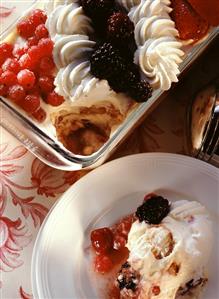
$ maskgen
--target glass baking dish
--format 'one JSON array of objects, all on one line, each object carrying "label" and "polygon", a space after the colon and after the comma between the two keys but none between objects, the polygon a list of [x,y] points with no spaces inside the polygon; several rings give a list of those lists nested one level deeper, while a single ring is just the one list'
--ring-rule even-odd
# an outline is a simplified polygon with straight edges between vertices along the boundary
[{"label": "glass baking dish", "polygon": [[[72,171],[84,168],[93,168],[101,164],[115,151],[118,146],[127,136],[140,122],[140,121],[154,109],[166,95],[166,93],[159,89],[154,91],[152,97],[146,102],[138,105],[128,114],[126,118],[110,136],[106,143],[96,152],[88,156],[75,155],[64,147],[56,138],[46,133],[45,131],[38,127],[36,123],[22,113],[6,99],[0,96],[0,111],[1,115],[0,124],[15,137],[38,158],[47,164],[51,166],[59,169]],[[180,71],[181,73],[186,70],[209,45],[219,33],[219,27],[212,28],[208,35],[204,40],[192,47],[192,50],[188,52],[180,67]],[[15,23],[11,27],[1,34],[0,39],[2,41],[15,30]],[[37,7],[42,7],[42,1],[36,1],[35,4],[28,9],[21,18],[28,13],[30,9]],[[20,18],[16,21],[18,22]]]}]

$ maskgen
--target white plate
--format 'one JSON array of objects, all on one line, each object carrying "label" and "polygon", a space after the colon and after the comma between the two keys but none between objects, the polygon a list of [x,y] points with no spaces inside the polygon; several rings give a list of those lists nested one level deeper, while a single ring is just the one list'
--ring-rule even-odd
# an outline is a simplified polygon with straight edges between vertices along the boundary
[{"label": "white plate", "polygon": [[130,212],[134,212],[146,193],[153,192],[165,196],[171,200],[176,200],[184,198],[199,201],[206,206],[211,213],[214,223],[215,242],[210,265],[210,278],[204,299],[219,299],[219,286],[218,282],[219,272],[219,240],[218,236],[219,212],[219,170],[205,163],[195,159],[178,155],[152,153],[154,154],[141,154],[127,157],[112,161],[91,172],[79,181],[65,193],[46,218],[42,226],[35,245],[32,263],[32,285],[35,298],[60,298],[89,299],[97,298],[96,289],[90,278],[89,264],[85,248],[89,245],[89,232],[95,227],[109,225]]}]

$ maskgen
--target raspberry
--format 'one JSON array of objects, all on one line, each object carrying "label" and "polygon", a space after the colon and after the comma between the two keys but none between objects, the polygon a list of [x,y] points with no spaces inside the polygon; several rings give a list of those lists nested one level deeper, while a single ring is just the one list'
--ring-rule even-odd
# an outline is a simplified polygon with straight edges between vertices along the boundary
[{"label": "raspberry", "polygon": [[26,94],[24,89],[21,85],[15,84],[17,85],[14,85],[10,87],[8,92],[8,96],[12,101],[17,103],[23,99],[25,98]]},{"label": "raspberry", "polygon": [[112,41],[120,44],[125,42],[123,41],[127,41],[134,36],[134,25],[133,23],[125,13],[121,12],[114,12],[109,18],[107,22],[107,35],[108,39]]},{"label": "raspberry", "polygon": [[54,87],[54,79],[51,77],[45,76],[43,76],[39,78],[38,83],[39,87],[42,92],[42,93],[47,94],[53,91]]},{"label": "raspberry", "polygon": [[136,101],[139,102],[143,102],[148,100],[152,95],[152,89],[150,85],[147,81],[141,81],[129,87],[127,94],[131,97]]},{"label": "raspberry", "polygon": [[91,232],[91,237],[90,235],[92,245],[97,254],[102,254],[110,252],[113,248],[113,235],[110,229],[106,227],[104,228],[97,229]]},{"label": "raspberry", "polygon": [[16,58],[20,58],[23,54],[27,53],[28,47],[27,45],[21,46],[17,44],[16,43],[13,50],[13,54]]},{"label": "raspberry", "polygon": [[48,31],[44,24],[39,24],[41,25],[38,25],[35,31],[35,34],[36,38],[40,39],[43,38],[47,38],[48,36]]},{"label": "raspberry", "polygon": [[46,117],[47,117],[46,113],[44,109],[40,107],[38,110],[33,113],[32,112],[32,117],[36,119],[38,122],[43,123],[41,122],[45,121]]},{"label": "raspberry", "polygon": [[8,93],[8,87],[4,84],[0,84],[0,96],[7,97]]},{"label": "raspberry", "polygon": [[22,86],[23,86],[25,90],[31,89],[34,86],[35,82],[35,78],[36,80],[34,73],[27,69],[23,69],[25,70],[21,70],[17,75],[18,83]]},{"label": "raspberry", "polygon": [[5,84],[6,86],[10,86],[15,84],[17,83],[17,79],[16,74],[11,71],[6,70],[8,71],[3,72],[0,77],[0,84]]},{"label": "raspberry", "polygon": [[17,24],[17,28],[18,34],[22,37],[26,39],[34,35],[35,27],[33,23],[29,20],[23,20],[21,21]]},{"label": "raspberry", "polygon": [[138,208],[136,212],[136,216],[137,216],[140,222],[145,221],[146,223],[153,224],[158,224],[162,221],[164,217],[166,217],[170,210],[170,204],[168,200],[160,196],[153,196],[148,199],[140,206]]},{"label": "raspberry", "polygon": [[115,5],[115,1],[113,0],[81,0],[81,4],[85,13],[86,14],[94,20],[99,19],[107,18],[112,12],[114,9]]},{"label": "raspberry", "polygon": [[39,25],[41,24],[45,24],[45,23],[47,19],[46,13],[42,10],[40,9],[36,9],[33,11],[32,12],[29,17],[29,20],[34,24],[35,28]]},{"label": "raspberry", "polygon": [[39,40],[36,36],[31,36],[33,37],[28,38],[27,43],[28,47],[36,46],[38,44]]},{"label": "raspberry", "polygon": [[126,67],[125,68],[125,63],[122,58],[119,54],[118,50],[110,43],[104,43],[97,47],[96,49],[93,54],[92,54],[90,59],[91,69],[91,73],[96,77],[100,79],[107,79],[113,76],[117,76],[119,74],[124,72]]},{"label": "raspberry", "polygon": [[109,272],[113,267],[113,264],[111,259],[108,256],[104,255],[98,255],[100,256],[96,256],[94,265],[95,267],[95,271],[99,273],[103,273],[102,274]]},{"label": "raspberry", "polygon": [[46,100],[46,103],[51,105],[52,106],[57,106],[61,105],[64,101],[64,98],[56,93],[54,90],[53,92],[49,93]]},{"label": "raspberry", "polygon": [[32,114],[38,110],[40,106],[40,98],[38,96],[32,95],[27,95],[24,99],[20,104],[20,105],[27,113]]},{"label": "raspberry", "polygon": [[41,52],[42,53],[42,57],[49,56],[53,55],[52,54],[53,48],[53,41],[49,38],[44,38],[40,40],[38,45]]},{"label": "raspberry", "polygon": [[133,64],[131,64],[127,66],[127,68],[126,72],[123,73],[121,77],[120,75],[119,78],[115,76],[113,76],[110,78],[108,80],[110,87],[116,92],[126,92],[128,89],[130,85],[132,85],[137,84],[140,79],[140,71],[137,65]]},{"label": "raspberry", "polygon": [[15,73],[18,73],[20,70],[21,69],[19,61],[15,58],[14,59],[10,58],[6,59],[6,60],[2,66],[2,70],[4,71],[9,70],[7,71],[11,71]]},{"label": "raspberry", "polygon": [[7,58],[12,57],[13,46],[11,44],[7,43],[1,43],[0,46],[0,64],[2,64]]},{"label": "raspberry", "polygon": [[30,58],[29,54],[25,53],[27,54],[22,55],[19,60],[19,62],[22,70],[23,69],[28,69],[32,70],[35,69],[36,65],[36,62],[32,59]]},{"label": "raspberry", "polygon": [[43,71],[47,72],[45,71],[50,70],[52,73],[53,69],[54,71],[55,65],[53,61],[52,57],[43,57],[40,61],[40,66],[39,64],[40,71],[45,72]]}]

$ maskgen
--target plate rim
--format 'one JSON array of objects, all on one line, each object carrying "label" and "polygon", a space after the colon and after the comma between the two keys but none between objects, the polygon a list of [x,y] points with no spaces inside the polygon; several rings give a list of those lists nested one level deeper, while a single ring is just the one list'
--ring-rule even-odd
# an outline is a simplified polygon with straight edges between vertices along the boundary
[{"label": "plate rim", "polygon": [[[198,171],[202,171],[206,175],[210,176],[212,180],[213,179],[218,182],[218,190],[219,188],[219,169],[212,165],[199,159],[184,155],[180,154],[170,153],[157,152],[153,153],[142,153],[125,156],[110,161],[91,171],[81,178],[66,190],[54,204],[46,216],[37,234],[34,244],[31,260],[31,283],[33,295],[34,298],[39,298],[38,292],[37,290],[39,286],[37,286],[38,277],[37,275],[38,261],[37,263],[39,257],[37,248],[39,248],[41,243],[42,232],[47,224],[49,219],[54,212],[56,210],[65,203],[69,196],[66,197],[66,194],[71,193],[74,188],[79,184],[84,181],[88,180],[90,176],[96,175],[100,172],[104,171],[110,167],[113,167],[113,164],[124,163],[125,160],[132,160],[137,159],[150,160],[155,159],[159,162],[163,161],[164,163],[173,160],[174,163],[179,165],[195,166]],[[188,161],[190,164],[188,165]]]}]

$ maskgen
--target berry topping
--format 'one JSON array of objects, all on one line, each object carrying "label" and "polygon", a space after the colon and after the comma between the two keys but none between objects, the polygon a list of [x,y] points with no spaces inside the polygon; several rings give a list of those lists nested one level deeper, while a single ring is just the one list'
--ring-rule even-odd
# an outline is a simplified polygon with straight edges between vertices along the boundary
[{"label": "berry topping", "polygon": [[15,44],[13,51],[13,55],[17,58],[19,58],[24,54],[27,52],[28,48],[28,47],[27,45],[21,46],[17,44]]},{"label": "berry topping", "polygon": [[52,106],[57,106],[61,105],[64,101],[64,98],[60,95],[59,95],[54,91],[50,93],[49,93],[46,100],[46,103],[51,105]]},{"label": "berry topping", "polygon": [[95,259],[94,265],[95,269],[96,272],[101,273],[103,274],[108,272],[113,268],[113,264],[111,259],[109,259],[111,258],[105,255],[98,255],[100,256],[96,256]]},{"label": "berry topping", "polygon": [[92,55],[90,59],[91,67],[91,73],[96,77],[100,79],[107,79],[117,75],[121,73],[124,73],[126,67],[124,62],[117,49],[110,43],[105,42],[98,47],[97,48]]},{"label": "berry topping", "polygon": [[107,35],[108,39],[119,44],[125,42],[123,41],[128,42],[128,40],[134,36],[134,25],[133,23],[125,13],[121,12],[114,12],[109,18],[107,22]]},{"label": "berry topping", "polygon": [[136,212],[136,216],[137,216],[140,222],[145,221],[146,223],[153,224],[158,224],[162,221],[164,217],[166,217],[170,210],[170,204],[168,200],[160,196],[152,196],[147,200],[140,206],[138,208]]},{"label": "berry topping", "polygon": [[45,121],[47,115],[46,114],[45,110],[44,110],[40,107],[38,110],[33,113],[32,112],[32,117],[36,119],[37,121],[41,123]]},{"label": "berry topping", "polygon": [[24,89],[21,85],[17,84],[16,85],[12,85],[9,89],[8,93],[8,97],[14,102],[17,103],[24,99],[26,95],[26,93]]},{"label": "berry topping", "polygon": [[27,43],[28,47],[30,47],[34,46],[38,44],[39,40],[36,36],[31,36],[33,37],[28,38]]},{"label": "berry topping", "polygon": [[0,96],[6,97],[8,94],[8,87],[4,84],[0,84]]},{"label": "berry topping", "polygon": [[29,90],[30,89],[34,86],[36,78],[35,77],[34,73],[31,71],[27,69],[23,69],[25,70],[21,70],[17,75],[18,83],[22,86],[23,86],[25,90]]},{"label": "berry topping", "polygon": [[154,296],[158,296],[160,293],[160,287],[156,285],[152,287],[152,292]]},{"label": "berry topping", "polygon": [[128,90],[128,86],[137,84],[139,82],[140,78],[140,72],[138,66],[134,64],[131,64],[127,66],[127,71],[119,77],[119,81],[117,77],[113,76],[107,80],[111,88],[116,92],[125,92]]},{"label": "berry topping", "polygon": [[0,84],[4,84],[8,86],[9,86],[13,85],[17,83],[17,78],[15,73],[11,71],[6,70],[8,71],[3,72],[0,77]]},{"label": "berry topping", "polygon": [[27,113],[32,114],[39,109],[40,105],[40,98],[38,96],[32,95],[27,95],[22,102],[19,103],[19,104]]},{"label": "berry topping", "polygon": [[140,276],[138,272],[131,268],[130,264],[127,262],[124,264],[123,264],[120,271],[117,279],[117,283],[120,290],[126,289],[135,292],[137,289],[138,284],[140,279],[139,280]]},{"label": "berry topping", "polygon": [[43,38],[47,38],[49,33],[48,32],[48,31],[44,24],[39,24],[41,25],[38,25],[35,31],[35,34],[36,38],[40,39]]},{"label": "berry topping", "polygon": [[97,19],[101,19],[105,18],[111,14],[114,9],[115,3],[115,1],[113,0],[81,0],[81,4],[85,13],[86,14],[94,20]]},{"label": "berry topping", "polygon": [[194,11],[192,7],[187,1],[183,0],[172,0],[172,4],[173,10],[171,14],[174,21],[177,29],[179,32],[179,37],[184,40],[191,39],[198,40],[205,36],[208,30],[208,23],[203,19]]},{"label": "berry topping", "polygon": [[37,46],[33,46],[28,50],[28,54],[32,62],[34,63],[39,61],[42,55],[42,54],[39,47]]},{"label": "berry topping", "polygon": [[136,84],[130,86],[128,91],[127,94],[131,96],[135,101],[139,102],[143,102],[148,100],[152,95],[152,88],[148,82],[146,81],[141,81]]},{"label": "berry topping", "polygon": [[209,22],[210,25],[214,26],[218,26],[219,24],[219,1],[217,0],[205,1],[207,0],[187,0],[191,5],[196,12],[204,19]]},{"label": "berry topping", "polygon": [[29,17],[30,21],[34,24],[35,28],[39,25],[41,24],[45,24],[45,23],[47,19],[46,13],[43,10],[39,9],[34,9],[36,10],[33,10]]},{"label": "berry topping", "polygon": [[38,47],[39,45],[39,48],[42,53],[42,57],[47,56],[48,56],[52,55],[53,47],[53,41],[49,38],[42,38],[39,42]]},{"label": "berry topping", "polygon": [[20,70],[21,69],[19,61],[15,58],[11,59],[13,58],[10,58],[6,59],[6,60],[2,66],[2,70],[5,71],[11,71],[15,73],[18,73]]},{"label": "berry topping", "polygon": [[110,229],[108,228],[99,228],[101,229],[97,229],[91,232],[91,237],[90,235],[92,245],[94,249],[98,254],[102,254],[107,253],[113,249],[113,235]]},{"label": "berry topping", "polygon": [[7,58],[12,57],[13,46],[11,44],[7,43],[1,43],[0,46],[0,64],[2,64]]},{"label": "berry topping", "polygon": [[34,70],[36,66],[36,61],[31,58],[29,54],[26,53],[20,57],[19,62],[22,69],[27,69]]},{"label": "berry topping", "polygon": [[25,39],[30,37],[34,35],[35,27],[33,23],[29,20],[21,20],[17,25],[17,29],[18,33],[21,37],[25,38]]},{"label": "berry topping", "polygon": [[54,79],[51,77],[45,76],[43,76],[39,78],[38,83],[40,89],[43,94],[46,94],[51,93],[54,89]]},{"label": "berry topping", "polygon": [[43,57],[40,61],[39,67],[41,72],[45,72],[44,71],[46,72],[48,70],[53,71],[55,67],[55,65],[52,58],[48,57]]}]

